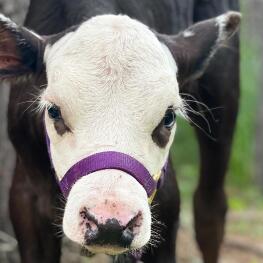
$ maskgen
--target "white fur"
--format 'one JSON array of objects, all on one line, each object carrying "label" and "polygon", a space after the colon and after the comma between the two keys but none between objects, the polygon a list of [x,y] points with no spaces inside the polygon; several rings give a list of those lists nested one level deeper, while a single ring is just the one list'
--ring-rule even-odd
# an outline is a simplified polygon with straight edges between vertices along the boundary
[{"label": "white fur", "polygon": [[241,14],[238,12],[230,11],[228,12],[223,14],[217,17],[216,16],[216,20],[215,27],[218,27],[219,33],[218,31],[218,36],[215,44],[211,50],[209,55],[206,60],[204,64],[208,65],[208,64],[211,59],[215,54],[217,51],[219,46],[230,38],[238,29],[238,27],[234,30],[232,29],[228,31],[226,27],[229,20],[231,16],[236,16],[240,18],[241,18]]},{"label": "white fur", "polygon": [[218,40],[220,42],[225,39],[226,39],[227,35],[227,33],[225,29],[228,19],[228,14],[225,14],[218,16],[216,19],[217,26],[219,27],[219,31]]},{"label": "white fur", "polygon": [[183,35],[186,39],[187,38],[194,36],[196,34],[194,32],[189,30],[185,30],[183,33]]},{"label": "white fur", "polygon": [[[165,148],[161,148],[154,143],[151,135],[153,131],[163,118],[167,108],[172,105],[176,108],[182,107],[182,101],[179,95],[178,85],[176,77],[177,69],[175,63],[169,50],[162,45],[151,31],[143,24],[126,16],[103,15],[93,18],[82,24],[76,32],[68,34],[52,46],[47,47],[45,54],[45,59],[47,66],[48,86],[43,95],[41,100],[54,103],[60,107],[65,122],[71,131],[62,136],[58,135],[51,120],[46,116],[45,120],[48,134],[51,141],[51,153],[54,165],[58,178],[62,179],[67,170],[80,159],[96,152],[111,150],[118,151],[128,154],[140,161],[153,174],[157,173],[164,165],[173,139],[176,127],[174,126],[169,142]],[[94,173],[78,181],[72,188],[66,206],[63,225],[66,235],[77,242],[82,243],[84,238],[78,225],[79,210],[83,205],[92,206],[113,195],[115,199],[125,203],[134,211],[142,210],[143,216],[143,221],[140,232],[135,238],[132,244],[133,248],[139,248],[143,246],[149,241],[151,228],[151,217],[145,190],[134,178],[120,171],[107,170]]]},{"label": "white fur", "polygon": [[[15,31],[19,30],[18,29],[18,28],[17,24],[7,17],[2,14],[0,14],[0,21],[2,21],[6,23],[10,29],[11,29]],[[41,40],[43,40],[43,38],[39,35],[33,31],[26,28],[23,29],[28,31],[37,38]]]},{"label": "white fur", "polygon": [[241,18],[241,14],[238,12],[230,11],[217,17],[216,20],[217,25],[219,28],[218,42],[220,42],[224,41],[230,37],[230,35],[234,34],[236,32],[234,31],[228,32],[226,29],[227,23],[228,23],[231,16],[236,16],[240,18]]},{"label": "white fur", "polygon": [[30,33],[40,40],[43,40],[43,38],[39,35],[33,31],[31,30],[26,29],[30,32]]},{"label": "white fur", "polygon": [[0,14],[0,21],[2,21],[6,23],[7,25],[8,23],[8,26],[12,28],[16,28],[17,26],[12,20],[2,14]]}]

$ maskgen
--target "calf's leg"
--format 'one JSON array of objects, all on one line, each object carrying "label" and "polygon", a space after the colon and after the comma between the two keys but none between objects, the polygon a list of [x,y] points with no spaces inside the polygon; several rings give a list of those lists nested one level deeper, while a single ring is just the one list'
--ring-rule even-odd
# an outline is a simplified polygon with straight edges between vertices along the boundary
[{"label": "calf's leg", "polygon": [[227,210],[227,203],[223,184],[227,160],[226,159],[226,150],[224,146],[206,144],[203,142],[200,147],[201,149],[201,169],[200,182],[194,195],[194,206],[195,228],[197,241],[203,255],[204,263],[214,263],[218,262],[219,252],[224,235],[225,217]]},{"label": "calf's leg", "polygon": [[[9,203],[10,209],[10,215],[18,242],[19,250],[22,263],[58,263],[60,259],[61,240],[55,233],[55,228],[53,224],[53,217],[52,219],[54,203],[52,203],[52,192],[49,193],[42,190],[37,191],[38,186],[31,183],[29,178],[20,164],[17,164],[10,192],[10,199]],[[48,189],[43,184],[41,189]]]},{"label": "calf's leg", "polygon": [[[153,221],[152,232],[153,238],[152,243],[158,246],[156,247],[150,247],[145,251],[147,251],[142,258],[143,263],[175,263],[176,261],[175,253],[176,247],[175,245],[176,241],[176,235],[178,227],[179,221],[180,197],[176,179],[175,174],[172,168],[171,162],[169,162],[167,173],[163,186],[159,189],[153,203],[152,213]],[[160,222],[160,224],[153,222],[156,220]]]},{"label": "calf's leg", "polygon": [[[206,113],[206,117],[211,125],[213,140],[197,128],[197,135],[200,148],[200,158],[201,162],[199,183],[194,195],[194,210],[196,237],[199,246],[205,263],[214,263],[218,262],[220,247],[224,236],[225,218],[227,210],[227,204],[224,186],[225,176],[229,160],[232,141],[236,120],[238,108],[239,88],[239,50],[238,37],[236,37],[227,44],[228,48],[222,49],[214,58],[207,72],[199,82],[199,94],[202,102],[206,103],[209,108],[220,107],[218,111],[213,111],[216,121],[212,118],[211,113]],[[201,127],[205,128],[204,124],[199,123]]]}]

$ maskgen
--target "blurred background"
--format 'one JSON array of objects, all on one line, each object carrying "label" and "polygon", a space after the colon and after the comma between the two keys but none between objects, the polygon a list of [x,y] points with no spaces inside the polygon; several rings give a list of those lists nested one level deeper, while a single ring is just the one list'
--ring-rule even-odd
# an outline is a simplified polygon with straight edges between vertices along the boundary
[{"label": "blurred background", "polygon": [[[263,96],[263,0],[240,0],[241,8],[243,15],[243,21],[241,29],[241,91],[240,110],[233,148],[231,161],[228,173],[226,187],[229,199],[229,210],[225,241],[222,251],[221,263],[263,263],[263,104],[261,100]],[[172,151],[182,198],[181,223],[178,240],[178,263],[197,263],[201,261],[194,239],[192,227],[192,196],[198,177],[198,149],[193,130],[185,121],[179,120],[178,129]],[[13,149],[7,138],[6,127],[6,111],[8,100],[9,87],[0,87],[0,263],[14,263],[18,262],[17,248],[8,216],[8,193],[15,159]],[[23,23],[29,0],[0,0],[0,12],[10,17],[19,24]],[[85,258],[80,258],[77,249],[65,240],[62,263],[81,262],[86,262]]]}]

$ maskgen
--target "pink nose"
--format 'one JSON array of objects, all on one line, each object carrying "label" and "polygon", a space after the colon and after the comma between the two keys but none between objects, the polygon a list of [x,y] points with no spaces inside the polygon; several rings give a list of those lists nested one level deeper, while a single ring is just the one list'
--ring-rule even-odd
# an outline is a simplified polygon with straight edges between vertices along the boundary
[{"label": "pink nose", "polygon": [[84,207],[80,212],[81,221],[81,225],[85,225],[85,241],[86,245],[106,245],[124,247],[129,247],[135,235],[137,234],[142,222],[142,214],[140,211],[134,212],[126,206],[118,202],[107,200],[105,202],[96,206],[92,208]]},{"label": "pink nose", "polygon": [[114,218],[118,221],[120,225],[124,226],[128,224],[128,223],[132,218],[138,214],[138,210],[137,212],[130,211],[132,210],[128,208],[123,204],[119,202],[110,200],[105,200],[104,203],[97,205],[93,208],[92,207],[89,211],[97,220],[99,224],[105,224],[108,219]]}]

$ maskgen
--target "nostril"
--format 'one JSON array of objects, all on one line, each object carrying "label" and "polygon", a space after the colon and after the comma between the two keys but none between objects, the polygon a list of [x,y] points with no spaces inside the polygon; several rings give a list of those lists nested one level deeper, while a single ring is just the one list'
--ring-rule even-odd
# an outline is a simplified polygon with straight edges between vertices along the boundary
[{"label": "nostril", "polygon": [[86,223],[87,227],[92,228],[92,230],[95,226],[95,230],[97,228],[98,224],[98,222],[96,218],[91,214],[89,212],[87,209],[88,208],[82,208],[84,209],[80,212],[80,216],[82,220],[81,219],[81,224],[82,224]]},{"label": "nostril", "polygon": [[86,232],[85,233],[85,241],[86,245],[92,244],[94,240],[96,240],[99,234],[99,233],[98,229],[94,230],[87,228]]},{"label": "nostril", "polygon": [[133,232],[131,232],[133,231],[129,229],[125,229],[122,233],[121,237],[120,242],[121,243],[123,247],[129,247],[131,244],[133,240],[134,236]]},{"label": "nostril", "polygon": [[82,218],[80,225],[85,225],[85,235],[84,237],[87,244],[92,242],[94,239],[95,241],[99,233],[98,228],[98,223],[95,217],[89,213],[89,211],[85,208],[84,207],[80,213],[80,217]]},{"label": "nostril", "polygon": [[135,235],[139,233],[139,230],[142,223],[142,213],[140,212],[127,223],[126,226],[123,226],[118,219],[114,218],[107,219],[105,223],[99,223],[97,219],[90,213],[88,209],[84,208],[80,213],[81,221],[81,225],[84,226],[84,236],[85,244],[89,246],[92,245],[98,245],[102,246],[106,245],[123,247],[126,248],[130,247]]},{"label": "nostril", "polygon": [[125,229],[130,230],[133,234],[137,234],[138,231],[142,223],[143,217],[142,219],[142,214],[140,211],[136,216],[131,219],[126,226]]},{"label": "nostril", "polygon": [[138,232],[141,225],[142,219],[142,214],[140,211],[135,217],[130,220],[124,229],[122,233],[121,239],[121,243],[122,243],[124,247],[129,247],[131,244],[134,238],[134,237]]}]

